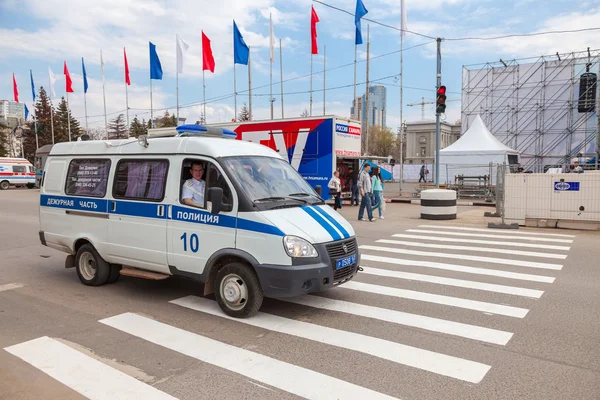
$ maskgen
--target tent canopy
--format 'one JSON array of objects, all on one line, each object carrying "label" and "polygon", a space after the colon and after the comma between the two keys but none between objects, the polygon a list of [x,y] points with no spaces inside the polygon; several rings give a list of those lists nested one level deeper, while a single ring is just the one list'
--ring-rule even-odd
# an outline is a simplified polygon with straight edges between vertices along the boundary
[{"label": "tent canopy", "polygon": [[519,154],[519,152],[505,145],[496,138],[487,128],[478,114],[468,129],[455,143],[445,148],[440,150],[440,155],[455,155],[490,154]]}]

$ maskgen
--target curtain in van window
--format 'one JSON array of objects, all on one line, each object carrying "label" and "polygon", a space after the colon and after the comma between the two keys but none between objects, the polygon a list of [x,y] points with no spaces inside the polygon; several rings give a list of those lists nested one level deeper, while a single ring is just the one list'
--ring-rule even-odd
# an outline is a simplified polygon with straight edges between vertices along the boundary
[{"label": "curtain in van window", "polygon": [[143,198],[146,190],[146,186],[150,170],[150,166],[148,162],[128,162],[127,179],[127,187],[125,197]]},{"label": "curtain in van window", "polygon": [[151,199],[158,200],[162,198],[163,194],[165,179],[167,171],[167,163],[163,161],[153,162],[152,163],[151,179],[148,191],[147,197]]}]

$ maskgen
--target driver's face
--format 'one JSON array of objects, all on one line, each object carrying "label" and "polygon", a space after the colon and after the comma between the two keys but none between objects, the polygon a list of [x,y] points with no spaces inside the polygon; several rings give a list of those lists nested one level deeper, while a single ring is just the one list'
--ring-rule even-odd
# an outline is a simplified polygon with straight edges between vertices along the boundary
[{"label": "driver's face", "polygon": [[193,165],[193,166],[190,171],[194,179],[198,180],[198,182],[201,178],[203,174],[203,167],[199,165]]}]

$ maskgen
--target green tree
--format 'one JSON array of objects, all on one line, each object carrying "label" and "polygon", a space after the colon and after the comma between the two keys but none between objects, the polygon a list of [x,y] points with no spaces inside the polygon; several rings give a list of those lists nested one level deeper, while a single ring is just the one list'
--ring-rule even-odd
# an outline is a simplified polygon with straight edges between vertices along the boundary
[{"label": "green tree", "polygon": [[61,100],[57,109],[55,123],[58,119],[58,131],[55,127],[55,141],[56,143],[69,141],[69,124],[70,122],[71,140],[76,141],[81,132],[80,123],[74,117],[73,119],[72,113],[68,110],[67,103],[64,97],[61,97]]},{"label": "green tree", "polygon": [[141,122],[138,120],[137,116],[135,116],[131,123],[130,130],[130,136],[138,138],[140,135],[144,135],[147,134],[148,129],[146,124],[145,121]]},{"label": "green tree", "polygon": [[[38,142],[40,147],[48,144],[52,144],[52,122],[54,122],[54,126],[55,142],[68,141],[68,132],[65,126],[65,134],[61,136],[60,132],[60,119],[55,110],[43,86],[40,86],[33,114],[36,118],[31,117],[31,121],[27,123],[29,129],[24,131],[23,146],[26,158],[31,161],[34,159],[36,148],[36,129],[37,127]],[[77,121],[72,118],[73,124],[71,129],[73,134],[73,127],[78,125]],[[65,125],[66,123],[66,101],[64,105],[65,113]],[[73,139],[75,141],[76,135]]]},{"label": "green tree", "polygon": [[369,130],[369,155],[386,157],[387,156],[393,156],[397,153],[398,145],[397,136],[390,129],[379,126],[371,126]]},{"label": "green tree", "polygon": [[307,109],[306,109],[302,112],[301,117],[309,117],[309,113]]},{"label": "green tree", "polygon": [[174,127],[178,126],[177,125],[176,120],[174,116],[172,117],[167,110],[164,115],[157,123],[157,128]]},{"label": "green tree", "polygon": [[244,103],[241,108],[238,114],[237,119],[239,121],[249,121],[251,120],[251,116],[248,108],[246,105],[246,103]]},{"label": "green tree", "polygon": [[128,133],[126,124],[124,114],[121,113],[116,117],[109,122],[108,127],[108,135],[109,139],[125,139],[128,137]]},{"label": "green tree", "polygon": [[8,155],[8,150],[9,142],[8,137],[9,127],[3,123],[1,121],[0,123],[0,157],[7,157]]}]

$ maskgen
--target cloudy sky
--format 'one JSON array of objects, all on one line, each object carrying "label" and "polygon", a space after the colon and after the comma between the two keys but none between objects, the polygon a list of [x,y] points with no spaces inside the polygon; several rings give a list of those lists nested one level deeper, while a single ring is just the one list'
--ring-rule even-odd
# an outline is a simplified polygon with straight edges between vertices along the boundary
[{"label": "cloudy sky", "polygon": [[[315,7],[321,22],[317,25],[320,54],[313,57],[313,114],[323,113],[323,47],[327,45],[326,112],[348,117],[353,94],[354,20],[352,16],[310,0],[285,1],[274,0],[0,0],[0,99],[12,99],[12,72],[16,74],[21,102],[32,103],[29,73],[32,69],[36,87],[48,85],[48,66],[60,78],[55,87],[57,97],[66,94],[62,62],[67,61],[75,92],[69,95],[72,112],[85,126],[81,57],[85,60],[89,86],[87,97],[89,127],[104,127],[100,48],[103,52],[106,80],[106,103],[109,120],[125,110],[123,47],[127,49],[131,81],[129,96],[130,117],[150,118],[148,41],[155,43],[163,68],[163,80],[152,82],[154,115],[162,115],[167,108],[173,114],[176,104],[176,34],[189,44],[179,85],[180,114],[193,123],[200,117],[203,99],[201,31],[210,38],[216,63],[215,73],[206,72],[207,123],[230,121],[234,114],[232,28],[234,19],[251,49],[252,65],[253,111],[255,119],[270,118],[269,89],[269,13],[272,17],[277,44],[273,73],[274,117],[281,118],[279,44],[282,38],[285,117],[298,116],[309,107],[310,37],[310,5]],[[600,1],[582,1],[574,10],[572,0],[508,0],[501,2],[486,0],[406,0],[408,30],[433,37],[456,38],[600,27]],[[448,99],[460,99],[463,65],[584,50],[599,47],[600,30],[577,33],[488,40],[444,41],[442,45],[442,79],[449,92]],[[357,94],[364,93],[367,25],[370,25],[371,51],[370,80],[387,87],[388,126],[396,131],[399,121],[399,33],[395,29],[363,21],[364,44],[358,47]],[[408,32],[404,40],[404,120],[420,119],[421,107],[406,104],[434,100],[435,72],[435,41]],[[369,11],[366,18],[395,27],[400,26],[400,0],[362,0]],[[238,87],[238,108],[248,100],[248,69],[239,64],[236,68]],[[460,118],[460,101],[447,103],[447,120],[452,122]],[[324,3],[353,12],[356,0],[325,0]],[[426,105],[425,118],[433,117],[433,105]]]}]

